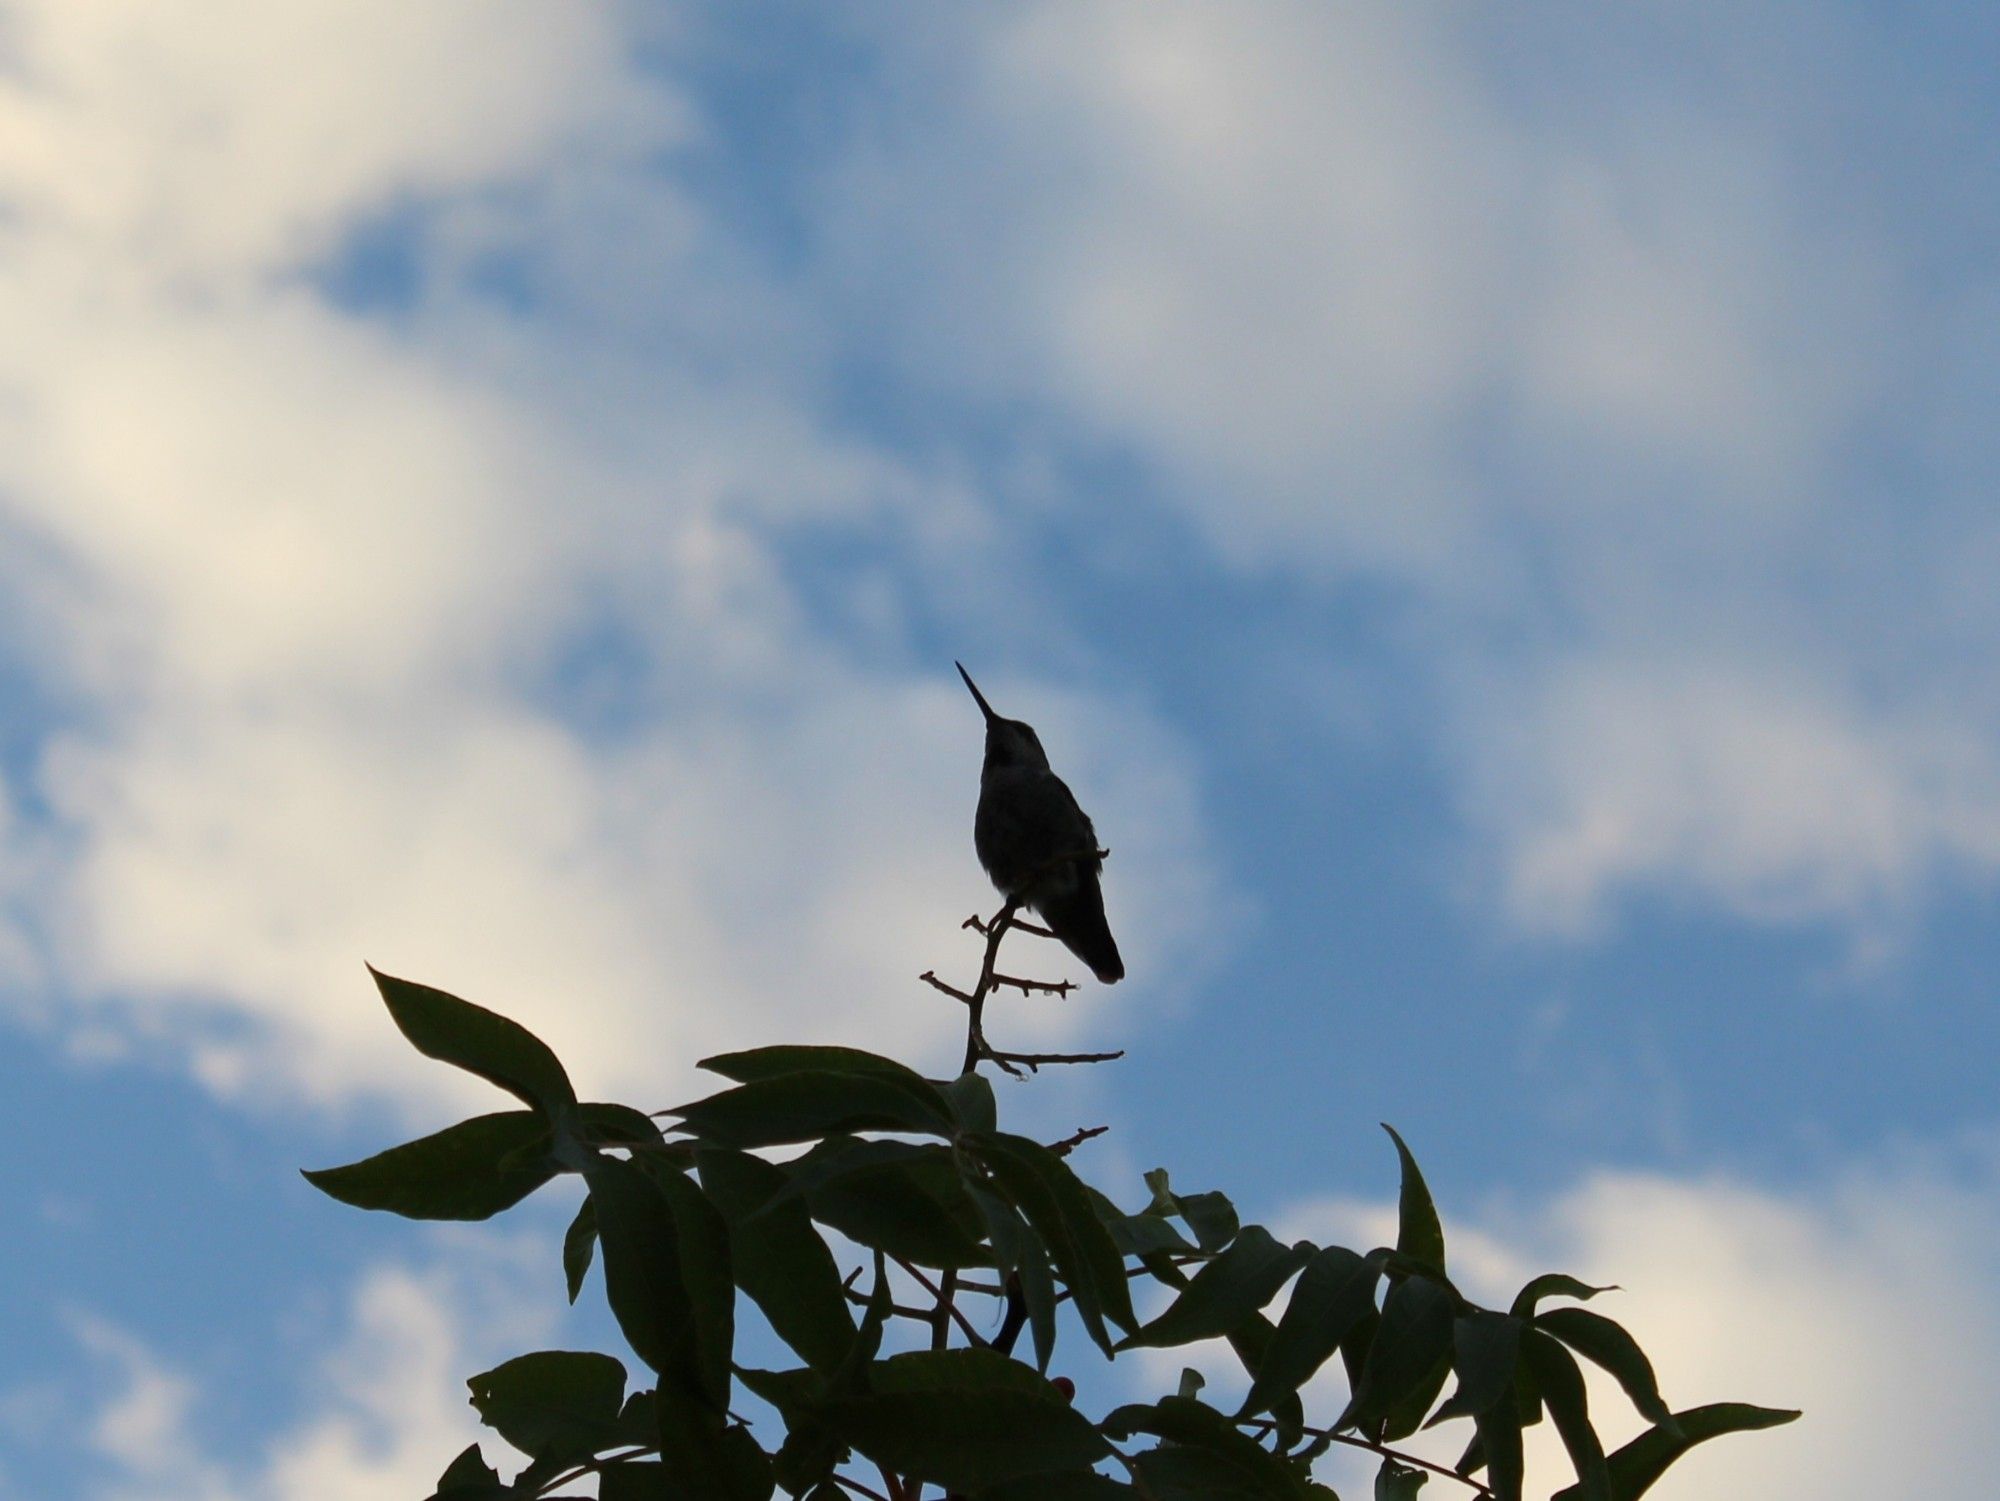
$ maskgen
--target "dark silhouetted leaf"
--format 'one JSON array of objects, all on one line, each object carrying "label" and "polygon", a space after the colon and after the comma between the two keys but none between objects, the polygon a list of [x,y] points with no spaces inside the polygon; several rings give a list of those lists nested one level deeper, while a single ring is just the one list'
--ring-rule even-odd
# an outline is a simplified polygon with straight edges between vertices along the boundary
[{"label": "dark silhouetted leaf", "polygon": [[829,1371],[840,1363],[853,1344],[855,1329],[834,1257],[813,1226],[804,1200],[773,1204],[790,1181],[782,1168],[743,1152],[705,1146],[696,1155],[703,1188],[729,1225],[731,1262],[737,1284],[754,1301],[779,1336],[811,1367]]},{"label": "dark silhouetted leaf", "polygon": [[568,1077],[553,1052],[524,1027],[496,1013],[435,988],[386,975],[369,968],[397,1027],[421,1053],[478,1075],[513,1094],[551,1119],[578,1102]]},{"label": "dark silhouetted leaf", "polygon": [[[1149,1488],[1161,1496],[1267,1497],[1285,1501],[1307,1496],[1304,1478],[1289,1465],[1236,1428],[1225,1415],[1192,1398],[1176,1396],[1151,1404],[1135,1404],[1117,1409],[1103,1421],[1105,1434],[1121,1441],[1141,1432],[1166,1440],[1172,1446],[1139,1455],[1139,1469]],[[1190,1489],[1197,1482],[1212,1489],[1195,1493]],[[1198,1454],[1200,1459],[1180,1458]]]},{"label": "dark silhouetted leaf", "polygon": [[1046,1373],[1056,1338],[1056,1295],[1047,1246],[1015,1207],[979,1184],[967,1187],[986,1224],[998,1266],[1018,1278],[1036,1357],[1037,1369]]},{"label": "dark silhouetted leaf", "polygon": [[597,1222],[594,1201],[586,1195],[565,1234],[562,1252],[568,1298],[572,1305],[576,1302],[594,1257],[597,1238]]},{"label": "dark silhouetted leaf", "polygon": [[835,1429],[856,1449],[893,1472],[965,1493],[1053,1472],[1086,1470],[1112,1452],[1097,1431],[1056,1388],[1026,1366],[987,1350],[963,1349],[898,1355],[871,1368],[868,1394],[831,1400],[823,1409]]},{"label": "dark silhouetted leaf", "polygon": [[612,1357],[592,1352],[544,1351],[518,1357],[468,1380],[472,1403],[483,1421],[516,1448],[533,1457],[572,1463],[614,1444],[626,1380],[625,1366]]},{"label": "dark silhouetted leaf", "polygon": [[698,1067],[741,1084],[804,1073],[878,1074],[898,1077],[921,1084],[928,1082],[906,1065],[890,1058],[858,1049],[827,1045],[777,1045],[713,1056],[698,1063]]},{"label": "dark silhouetted leaf", "polygon": [[800,1190],[813,1218],[864,1246],[925,1267],[958,1269],[990,1265],[990,1255],[980,1243],[981,1221],[967,1194],[951,1149],[937,1145],[835,1138],[815,1149],[790,1168],[795,1186],[773,1202],[772,1214]]},{"label": "dark silhouetted leaf", "polygon": [[970,1131],[989,1132],[997,1130],[997,1107],[990,1081],[977,1072],[969,1072],[941,1087],[950,1104],[955,1118],[963,1128]]},{"label": "dark silhouetted leaf", "polygon": [[1444,1237],[1440,1220],[1427,1185],[1413,1155],[1398,1132],[1386,1123],[1382,1127],[1391,1137],[1399,1157],[1401,1169],[1397,1250],[1441,1272],[1446,1270]]},{"label": "dark silhouetted leaf", "polygon": [[1131,1501],[1135,1494],[1129,1484],[1089,1471],[1073,1471],[1038,1475],[980,1490],[972,1497],[972,1501]]},{"label": "dark silhouetted leaf", "polygon": [[1516,1375],[1520,1338],[1526,1327],[1522,1319],[1485,1310],[1475,1310],[1456,1319],[1453,1328],[1453,1367],[1458,1377],[1458,1389],[1431,1419],[1431,1424],[1478,1415],[1492,1406],[1507,1392]]},{"label": "dark silhouetted leaf", "polygon": [[[1521,1501],[1524,1472],[1521,1421],[1517,1402],[1504,1398],[1475,1417],[1479,1458],[1487,1472],[1487,1484],[1499,1501]],[[1467,1469],[1467,1461],[1461,1461],[1460,1471]]]},{"label": "dark silhouetted leaf", "polygon": [[508,1494],[508,1487],[502,1484],[496,1471],[483,1458],[477,1443],[469,1446],[457,1456],[441,1475],[431,1501],[493,1501]]},{"label": "dark silhouetted leaf", "polygon": [[1239,1229],[1239,1218],[1230,1200],[1219,1192],[1212,1191],[1182,1196],[1173,1192],[1166,1169],[1155,1169],[1145,1175],[1145,1180],[1154,1193],[1154,1212],[1176,1214],[1187,1224],[1201,1251],[1212,1253],[1219,1252],[1234,1239]]},{"label": "dark silhouetted leaf", "polygon": [[1578,1501],[1613,1501],[1609,1471],[1603,1450],[1589,1419],[1587,1397],[1581,1372],[1567,1349],[1549,1335],[1531,1327],[1523,1336],[1523,1356],[1539,1387],[1544,1402],[1576,1470]]},{"label": "dark silhouetted leaf", "polygon": [[695,1378],[691,1305],[681,1275],[677,1234],[670,1205],[650,1177],[632,1162],[602,1158],[586,1172],[598,1223],[608,1301],[626,1339],[639,1358],[663,1376],[692,1382]]},{"label": "dark silhouetted leaf", "polygon": [[1375,1291],[1381,1275],[1377,1265],[1346,1248],[1328,1247],[1314,1252],[1305,1264],[1263,1357],[1243,1410],[1244,1416],[1263,1411],[1283,1395],[1297,1391],[1333,1353],[1359,1322],[1375,1312]]},{"label": "dark silhouetted leaf", "polygon": [[510,1111],[479,1116],[352,1164],[302,1174],[315,1187],[344,1203],[419,1219],[444,1220],[483,1220],[514,1205],[555,1176],[559,1168],[545,1153],[551,1138],[548,1123],[532,1111]]},{"label": "dark silhouetted leaf", "polygon": [[1365,1425],[1386,1421],[1391,1413],[1423,1389],[1452,1350],[1455,1298],[1446,1288],[1426,1277],[1411,1277],[1392,1288],[1385,1301],[1346,1420]]},{"label": "dark silhouetted leaf", "polygon": [[1087,1329],[1107,1353],[1113,1346],[1102,1321],[1106,1318],[1129,1332],[1136,1326],[1123,1261],[1080,1181],[1062,1159],[1036,1141],[1005,1133],[990,1133],[968,1139],[1002,1193],[1019,1208],[1047,1246]]},{"label": "dark silhouetted leaf", "polygon": [[1430,1476],[1424,1471],[1401,1464],[1395,1460],[1385,1458],[1378,1470],[1374,1485],[1374,1501],[1416,1501],[1419,1492]]},{"label": "dark silhouetted leaf", "polygon": [[730,1256],[729,1231],[722,1215],[690,1177],[671,1166],[649,1158],[642,1164],[666,1199],[674,1221],[679,1266],[692,1315],[695,1366],[705,1400],[718,1412],[727,1408],[734,1343],[735,1285]]},{"label": "dark silhouetted leaf", "polygon": [[[1800,1417],[1799,1411],[1771,1409],[1738,1403],[1718,1403],[1674,1413],[1676,1432],[1655,1426],[1608,1457],[1612,1494],[1616,1501],[1636,1501],[1677,1460],[1696,1445],[1727,1434],[1765,1429],[1789,1423]],[[1551,1501],[1583,1501],[1586,1493],[1579,1484],[1559,1492]]]},{"label": "dark silhouetted leaf", "polygon": [[958,1130],[948,1103],[935,1087],[913,1075],[817,1071],[760,1078],[676,1109],[684,1129],[713,1143],[743,1148],[815,1141],[832,1134],[864,1131],[902,1131],[950,1137]]},{"label": "dark silhouetted leaf", "polygon": [[1227,1335],[1271,1300],[1286,1280],[1306,1262],[1315,1249],[1307,1242],[1288,1247],[1276,1241],[1263,1227],[1254,1225],[1244,1228],[1227,1250],[1201,1268],[1175,1302],[1120,1346],[1169,1347]]},{"label": "dark silhouetted leaf", "polygon": [[1651,1362],[1627,1330],[1613,1320],[1580,1308],[1567,1307],[1549,1310],[1536,1318],[1536,1326],[1554,1335],[1577,1353],[1593,1361],[1616,1379],[1641,1415],[1653,1424],[1671,1429],[1673,1417],[1661,1398]]},{"label": "dark silhouetted leaf", "polygon": [[1547,1297],[1560,1296],[1587,1300],[1601,1293],[1618,1290],[1613,1286],[1592,1286],[1566,1274],[1552,1273],[1537,1276],[1525,1285],[1516,1296],[1510,1311],[1515,1317],[1534,1318],[1539,1301]]}]

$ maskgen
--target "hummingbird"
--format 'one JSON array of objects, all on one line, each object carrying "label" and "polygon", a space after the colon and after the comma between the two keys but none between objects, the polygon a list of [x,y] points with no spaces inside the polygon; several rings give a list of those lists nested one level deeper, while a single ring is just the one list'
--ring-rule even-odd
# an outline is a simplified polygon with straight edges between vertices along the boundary
[{"label": "hummingbird", "polygon": [[1003,718],[993,710],[961,664],[955,664],[986,720],[986,741],[974,830],[975,851],[982,866],[1002,895],[1035,911],[1052,933],[1106,985],[1122,979],[1124,967],[1105,915],[1100,884],[1102,866],[1093,825],[1068,787],[1052,770],[1035,730],[1025,722]]}]

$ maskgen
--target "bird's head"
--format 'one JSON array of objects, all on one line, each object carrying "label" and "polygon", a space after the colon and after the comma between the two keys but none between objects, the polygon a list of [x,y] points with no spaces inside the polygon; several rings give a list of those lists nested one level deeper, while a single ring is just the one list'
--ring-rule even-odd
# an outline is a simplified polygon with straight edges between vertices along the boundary
[{"label": "bird's head", "polygon": [[962,665],[955,663],[968,688],[978,704],[986,723],[985,769],[1020,766],[1046,771],[1049,767],[1047,756],[1033,728],[1024,722],[1001,717],[993,710]]}]

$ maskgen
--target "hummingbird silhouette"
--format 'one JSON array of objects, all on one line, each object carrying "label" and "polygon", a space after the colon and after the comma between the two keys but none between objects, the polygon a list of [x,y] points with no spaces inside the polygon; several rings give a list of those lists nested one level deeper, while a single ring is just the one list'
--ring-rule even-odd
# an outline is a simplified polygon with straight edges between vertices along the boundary
[{"label": "hummingbird silhouette", "polygon": [[1035,730],[1025,722],[1003,718],[993,710],[961,664],[955,664],[986,720],[986,742],[974,831],[975,849],[981,865],[1002,894],[1034,910],[1054,935],[1106,985],[1122,979],[1125,970],[1104,912],[1095,830],[1068,787],[1052,770]]}]

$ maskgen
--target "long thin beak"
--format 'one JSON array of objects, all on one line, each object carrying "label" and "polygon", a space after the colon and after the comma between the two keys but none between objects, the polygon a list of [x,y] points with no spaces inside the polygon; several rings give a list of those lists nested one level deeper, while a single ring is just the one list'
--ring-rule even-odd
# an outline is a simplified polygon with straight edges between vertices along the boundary
[{"label": "long thin beak", "polygon": [[975,699],[987,721],[991,722],[998,717],[987,702],[960,662],[955,664],[972,695]]}]

